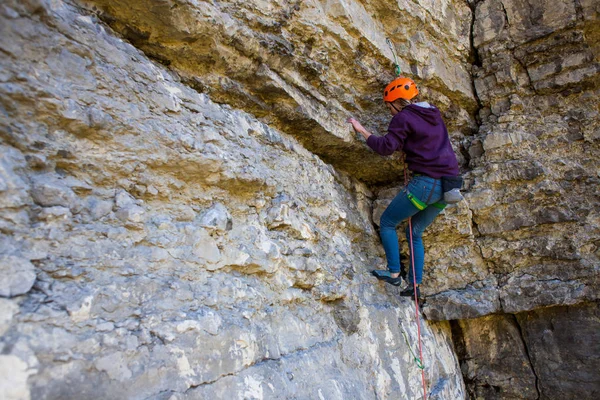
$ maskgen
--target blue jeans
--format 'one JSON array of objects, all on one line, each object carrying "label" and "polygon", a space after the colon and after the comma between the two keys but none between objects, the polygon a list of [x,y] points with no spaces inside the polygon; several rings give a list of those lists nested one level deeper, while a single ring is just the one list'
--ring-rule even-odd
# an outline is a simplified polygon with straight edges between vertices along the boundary
[{"label": "blue jeans", "polygon": [[[398,238],[395,227],[402,221],[411,217],[416,283],[421,284],[424,262],[424,250],[422,236],[424,231],[441,211],[444,206],[441,180],[422,175],[416,175],[409,183],[393,200],[381,216],[380,225],[380,235],[385,252],[389,271],[393,273],[400,273],[400,256]],[[408,197],[409,192],[428,206],[422,211],[414,205]],[[408,280],[413,283],[412,264],[409,269]],[[409,226],[406,230],[407,241],[410,247]],[[443,207],[432,206],[437,203]]]}]

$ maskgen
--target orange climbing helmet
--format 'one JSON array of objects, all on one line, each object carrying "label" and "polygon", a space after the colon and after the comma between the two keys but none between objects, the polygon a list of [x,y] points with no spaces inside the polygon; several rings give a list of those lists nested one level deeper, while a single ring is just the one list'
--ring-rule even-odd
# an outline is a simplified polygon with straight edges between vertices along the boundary
[{"label": "orange climbing helmet", "polygon": [[387,85],[384,91],[384,102],[392,102],[398,99],[410,100],[417,96],[419,92],[417,87],[415,83],[412,79],[400,76]]}]

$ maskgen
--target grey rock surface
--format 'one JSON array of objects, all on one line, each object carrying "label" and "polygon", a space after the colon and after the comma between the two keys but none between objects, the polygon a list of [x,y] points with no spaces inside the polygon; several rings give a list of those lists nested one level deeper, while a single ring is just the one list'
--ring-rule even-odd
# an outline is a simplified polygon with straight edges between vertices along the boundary
[{"label": "grey rock surface", "polygon": [[453,323],[453,332],[463,374],[468,388],[469,398],[480,399],[538,399],[537,378],[529,360],[528,351],[523,341],[519,327],[514,316],[506,315],[492,315],[474,319],[464,320]]},{"label": "grey rock surface", "polygon": [[[425,313],[432,319],[471,318],[497,312],[516,313],[554,305],[569,305],[597,300],[600,290],[598,277],[600,262],[598,251],[600,200],[598,191],[600,148],[596,133],[600,130],[597,98],[600,88],[598,30],[599,7],[597,2],[539,2],[529,5],[523,2],[490,0],[474,3],[473,46],[478,59],[473,68],[474,84],[481,106],[479,113],[481,124],[478,133],[462,142],[470,156],[465,176],[466,200],[459,208],[447,208],[425,237],[427,252],[425,293],[429,296]],[[385,205],[394,195],[388,190],[381,190],[375,203]],[[379,205],[374,212],[374,220],[383,210]]]},{"label": "grey rock surface", "polygon": [[600,395],[600,377],[597,373],[600,369],[600,308],[598,302],[573,306],[568,306],[545,308],[525,313],[517,314],[517,320],[522,329],[524,342],[529,350],[532,365],[538,378],[538,383],[541,399],[557,399],[573,397],[594,399]]},{"label": "grey rock surface", "polygon": [[[381,158],[369,150],[344,121],[352,114],[374,131],[384,132],[389,118],[380,102],[381,89],[391,78],[391,55],[384,38],[392,36],[403,70],[417,80],[424,99],[440,107],[465,178],[465,200],[447,208],[426,233],[425,321],[422,328],[429,398],[566,398],[595,392],[596,351],[580,352],[572,342],[596,342],[600,233],[599,184],[599,6],[593,1],[405,1],[251,2],[27,0],[2,2],[0,11],[0,257],[5,260],[0,302],[0,397],[12,399],[114,398],[165,399],[226,398],[415,398],[420,395],[420,371],[413,362],[417,335],[414,305],[368,275],[369,269],[386,267],[377,234],[378,218],[400,188],[403,168],[399,158]],[[458,352],[467,387],[462,380],[454,350]],[[581,326],[573,338],[563,333]]]},{"label": "grey rock surface", "polygon": [[24,294],[28,292],[34,284],[36,277],[34,265],[29,260],[13,255],[0,255],[0,296],[7,297],[12,297]]},{"label": "grey rock surface", "polygon": [[68,208],[73,207],[76,202],[77,197],[73,191],[54,176],[41,175],[34,178],[31,190],[31,197],[36,203],[44,207],[59,206]]},{"label": "grey rock surface", "polygon": [[600,392],[600,378],[597,373],[600,361],[598,343],[598,302],[593,302],[571,306],[551,307],[517,314],[494,315],[452,323],[452,330],[470,398],[495,399],[499,398],[556,400],[570,398],[595,399]]},{"label": "grey rock surface", "polygon": [[[235,398],[413,398],[421,395],[421,373],[411,354],[418,349],[414,304],[397,296],[397,291],[375,282],[367,271],[382,262],[382,254],[370,218],[371,191],[363,183],[323,162],[293,137],[227,105],[220,105],[181,82],[179,77],[112,33],[97,17],[70,1],[12,1],[1,4],[0,108],[2,160],[0,249],[6,258],[18,253],[38,277],[28,293],[0,301],[0,397],[13,399],[120,398],[134,399]],[[453,352],[449,324],[421,322],[426,376],[433,399],[465,398],[464,384]]]},{"label": "grey rock surface", "polygon": [[199,222],[200,226],[204,227],[222,234],[232,229],[232,216],[224,205],[220,203],[217,203],[202,213],[199,217]]}]

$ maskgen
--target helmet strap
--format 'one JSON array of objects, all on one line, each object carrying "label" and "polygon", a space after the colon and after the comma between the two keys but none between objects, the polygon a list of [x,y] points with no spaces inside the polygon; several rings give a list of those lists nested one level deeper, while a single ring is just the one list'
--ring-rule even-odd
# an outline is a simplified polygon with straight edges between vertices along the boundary
[{"label": "helmet strap", "polygon": [[394,109],[395,110],[399,113],[399,112],[402,111],[397,108],[396,107],[392,101],[390,104]]}]

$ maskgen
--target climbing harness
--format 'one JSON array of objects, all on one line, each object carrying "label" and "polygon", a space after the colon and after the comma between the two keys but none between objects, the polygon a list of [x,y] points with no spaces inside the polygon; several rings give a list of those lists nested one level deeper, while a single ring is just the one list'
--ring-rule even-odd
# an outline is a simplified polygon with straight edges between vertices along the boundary
[{"label": "climbing harness", "polygon": [[[409,234],[411,262],[413,281],[416,320],[417,324],[418,339],[419,355],[420,355],[418,364],[421,370],[424,400],[427,400],[427,388],[426,384],[423,357],[420,325],[419,310],[419,301],[417,292],[416,275],[414,261],[414,250],[412,230],[412,224],[411,217],[408,218],[409,230]],[[408,166],[406,162],[406,156],[405,154],[403,159],[404,167],[404,184],[406,188],[408,184]]]},{"label": "climbing harness", "polygon": [[[419,199],[407,189],[406,188],[407,196],[407,197],[416,208],[420,210],[424,210],[429,205]],[[446,207],[446,204],[445,204],[441,202],[437,202],[430,205],[432,206],[442,210]]]},{"label": "climbing harness", "polygon": [[415,207],[420,210],[424,210],[427,206],[428,205],[420,200],[410,192],[407,189],[407,196],[408,198]]}]

